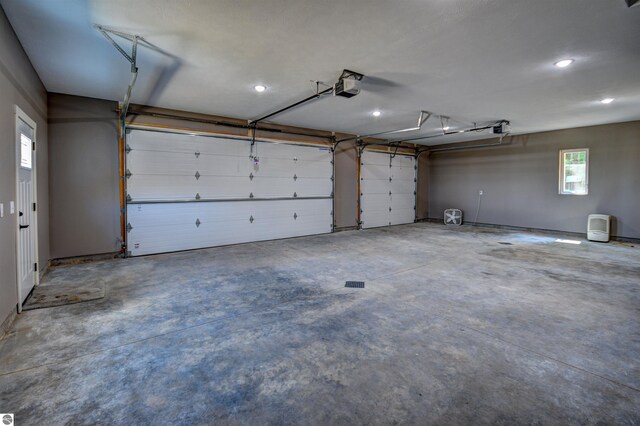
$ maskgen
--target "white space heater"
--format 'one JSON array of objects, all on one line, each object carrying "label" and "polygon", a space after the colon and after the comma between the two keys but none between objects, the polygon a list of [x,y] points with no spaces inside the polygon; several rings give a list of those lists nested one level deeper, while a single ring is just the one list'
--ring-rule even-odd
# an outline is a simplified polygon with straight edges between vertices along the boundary
[{"label": "white space heater", "polygon": [[462,211],[459,209],[446,209],[444,212],[444,223],[447,225],[461,225],[462,223]]},{"label": "white space heater", "polygon": [[588,216],[588,222],[587,239],[591,241],[608,242],[610,238],[610,231],[611,217],[610,215],[596,214],[592,214]]}]

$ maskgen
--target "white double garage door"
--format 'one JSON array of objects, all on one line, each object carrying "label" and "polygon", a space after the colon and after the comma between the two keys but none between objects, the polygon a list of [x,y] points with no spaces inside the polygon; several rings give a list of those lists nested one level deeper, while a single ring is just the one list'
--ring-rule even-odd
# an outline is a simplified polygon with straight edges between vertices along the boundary
[{"label": "white double garage door", "polygon": [[128,131],[126,160],[127,176],[127,240],[129,255],[133,256],[324,233],[332,232],[332,202],[333,176],[332,153],[328,147],[307,146],[256,141],[253,148],[248,140],[192,135],[135,129]]},{"label": "white double garage door", "polygon": [[[127,208],[127,242],[129,255],[134,256],[333,232],[333,158],[329,147],[255,141],[253,148],[250,140],[217,136],[199,136],[155,130],[131,129],[127,132],[126,168]],[[361,160],[361,217],[365,228],[413,222],[415,214],[415,160],[411,157],[364,151]]]}]

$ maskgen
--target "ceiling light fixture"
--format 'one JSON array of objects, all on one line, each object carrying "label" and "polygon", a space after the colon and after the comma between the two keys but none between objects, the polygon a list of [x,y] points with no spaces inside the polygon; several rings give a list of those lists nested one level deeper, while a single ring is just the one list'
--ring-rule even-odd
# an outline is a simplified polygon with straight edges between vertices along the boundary
[{"label": "ceiling light fixture", "polygon": [[449,130],[450,128],[449,126],[445,126],[442,128],[445,132]]},{"label": "ceiling light fixture", "polygon": [[554,63],[555,66],[559,68],[565,68],[572,64],[575,61],[572,59],[563,59],[565,60],[561,60]]},{"label": "ceiling light fixture", "polygon": [[260,93],[265,91],[266,90],[266,86],[262,85],[255,85],[254,88],[254,90]]},{"label": "ceiling light fixture", "polygon": [[377,110],[375,111],[373,111],[372,114],[374,117],[379,117],[381,115],[381,111]]},{"label": "ceiling light fixture", "polygon": [[602,99],[600,102],[604,104],[609,104],[613,102],[614,100],[614,98],[604,98],[606,99]]}]

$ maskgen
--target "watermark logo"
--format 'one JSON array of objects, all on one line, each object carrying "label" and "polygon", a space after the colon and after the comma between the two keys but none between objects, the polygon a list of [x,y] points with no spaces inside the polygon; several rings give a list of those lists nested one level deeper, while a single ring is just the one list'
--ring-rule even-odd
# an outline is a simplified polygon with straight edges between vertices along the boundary
[{"label": "watermark logo", "polygon": [[0,414],[0,418],[2,423],[2,426],[13,426],[14,424],[14,414]]}]

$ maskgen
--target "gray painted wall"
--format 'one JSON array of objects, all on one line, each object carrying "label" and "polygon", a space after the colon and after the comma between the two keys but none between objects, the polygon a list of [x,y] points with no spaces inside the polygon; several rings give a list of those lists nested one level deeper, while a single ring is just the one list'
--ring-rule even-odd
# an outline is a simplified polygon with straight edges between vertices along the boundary
[{"label": "gray painted wall", "polygon": [[335,219],[336,229],[349,229],[357,226],[357,205],[358,201],[357,186],[357,152],[355,142],[346,142],[339,145],[336,150],[335,157]]},{"label": "gray painted wall", "polygon": [[49,94],[48,109],[49,113],[50,169],[49,177],[51,240],[51,258],[61,258],[115,252],[119,250],[120,225],[119,219],[118,154],[116,102],[59,94]]},{"label": "gray painted wall", "polygon": [[[430,154],[429,162],[429,217],[441,219],[445,208],[461,208],[467,221],[475,221],[479,189],[484,191],[476,222],[484,223],[586,233],[588,213],[612,214],[616,218],[611,235],[640,239],[640,121],[632,122],[579,128],[505,138],[505,146]],[[589,175],[589,195],[558,195],[559,149],[590,148]]]},{"label": "gray painted wall", "polygon": [[45,265],[49,258],[48,185],[47,187],[48,173],[47,126],[47,93],[11,27],[4,13],[0,7],[0,202],[5,206],[5,216],[0,219],[0,324],[15,311],[17,303],[16,264],[16,215],[9,215],[9,202],[16,199],[16,179],[15,104],[19,107],[37,123],[37,153],[38,227],[39,232],[38,239],[40,264]]}]

